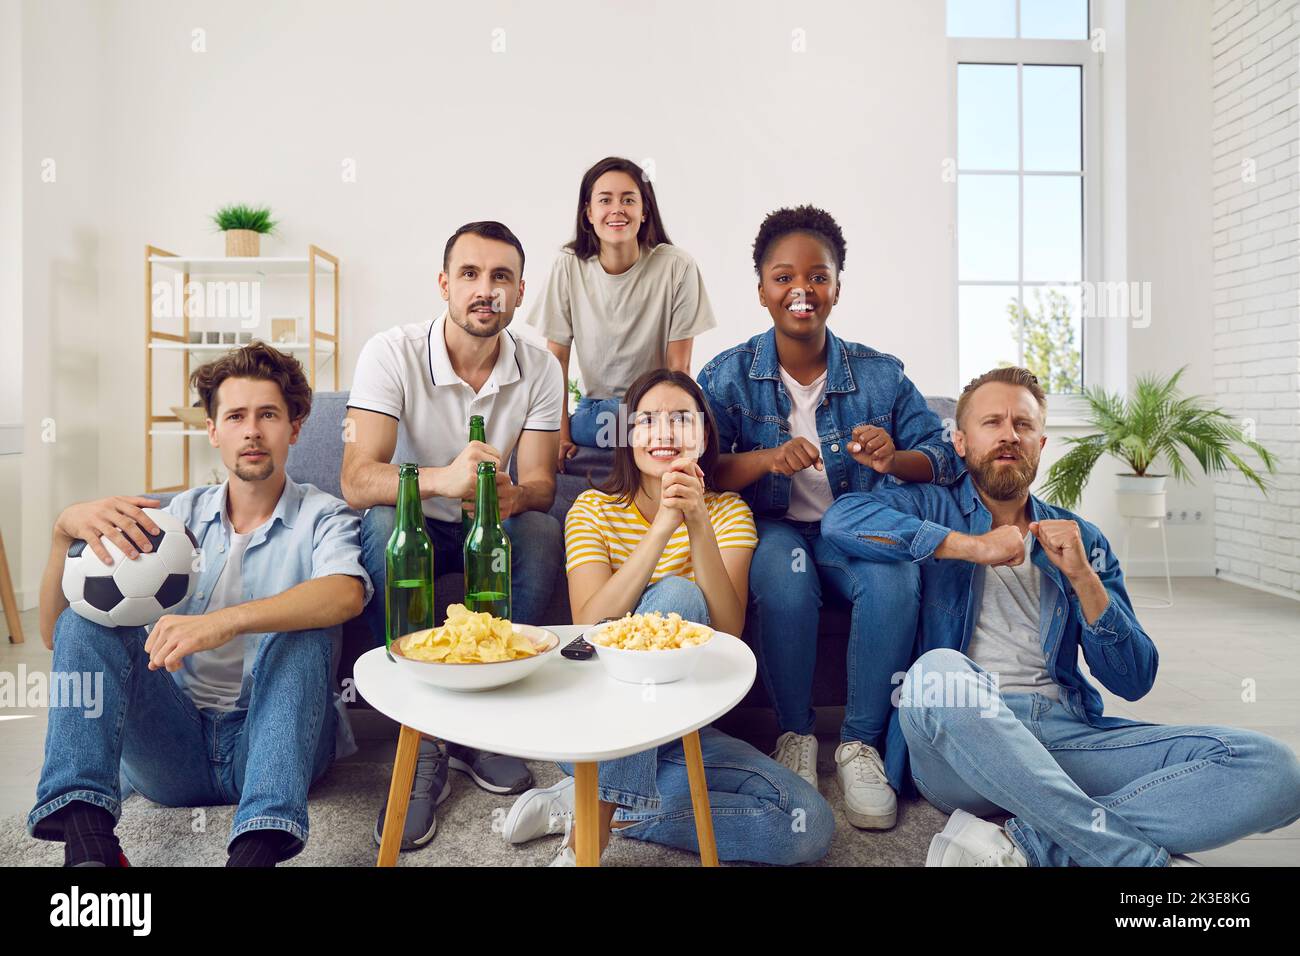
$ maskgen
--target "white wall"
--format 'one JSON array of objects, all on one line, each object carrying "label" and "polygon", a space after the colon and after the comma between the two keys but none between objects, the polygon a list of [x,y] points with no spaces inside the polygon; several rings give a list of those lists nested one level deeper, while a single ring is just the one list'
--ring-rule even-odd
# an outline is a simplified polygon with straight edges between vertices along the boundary
[{"label": "white wall", "polygon": [[[1130,382],[1143,374],[1169,375],[1186,365],[1181,384],[1185,393],[1213,397],[1214,387],[1209,355],[1212,343],[1212,283],[1211,172],[1207,152],[1211,126],[1210,0],[1142,0],[1128,4],[1126,65],[1128,93],[1127,142],[1128,213],[1127,232],[1128,276],[1134,282],[1151,282],[1151,323],[1142,328],[1131,322],[1128,337],[1128,368]],[[1203,515],[1201,523],[1171,525],[1168,529],[1171,563],[1177,572],[1213,574],[1214,484],[1194,467],[1194,483],[1169,483],[1168,508]],[[1146,532],[1143,540],[1154,541],[1154,532]]]},{"label": "white wall", "polygon": [[106,138],[104,23],[110,8],[93,2],[25,3],[22,12],[22,238],[23,258],[22,411],[25,428],[20,503],[22,517],[21,582],[26,606],[32,606],[49,543],[52,520],[63,505],[102,493],[99,444],[125,441],[121,397],[101,391],[100,369],[125,359],[139,344],[121,312],[106,327],[99,284],[102,230],[106,227],[104,198],[114,179],[105,162]]},{"label": "white wall", "polygon": [[1294,0],[1215,0],[1213,19],[1214,114],[1214,378],[1219,401],[1241,421],[1254,423],[1258,440],[1279,457],[1279,473],[1267,498],[1238,475],[1217,480],[1216,562],[1220,572],[1233,579],[1300,597],[1300,308],[1296,308],[1300,274],[1297,197],[1300,186],[1297,100],[1300,26],[1300,4]]},{"label": "white wall", "polygon": [[[942,181],[949,117],[943,0],[786,3],[671,0],[643,4],[559,3],[279,3],[63,0],[23,6],[24,201],[25,384],[30,451],[40,436],[30,426],[58,405],[59,443],[24,465],[24,585],[34,589],[56,505],[89,495],[139,489],[143,483],[142,249],[149,242],[181,253],[219,255],[223,247],[206,218],[221,202],[270,202],[284,225],[262,254],[299,255],[313,241],[343,258],[344,385],[363,341],[379,329],[429,316],[438,306],[435,280],[444,238],[464,220],[498,217],[516,230],[528,251],[526,309],[539,299],[555,249],[569,237],[580,172],[610,152],[652,162],[669,233],[700,262],[720,325],[696,343],[695,366],[769,322],[756,300],[749,247],[763,214],[780,205],[817,202],[837,215],[850,242],[844,292],[833,321],[838,333],[899,355],[923,392],[952,393],[957,386],[948,250],[952,185]],[[1150,230],[1132,238],[1147,253],[1142,272],[1172,281],[1201,253],[1195,233],[1160,231],[1161,216],[1187,203],[1182,190],[1151,191],[1167,174],[1158,157],[1129,165],[1129,194],[1149,196]],[[1198,80],[1207,66],[1181,45],[1191,25],[1165,33],[1158,12],[1140,21],[1127,63],[1152,53],[1183,77]],[[1182,148],[1195,140],[1199,116],[1163,116],[1166,89],[1128,94],[1134,115],[1162,123]],[[1110,477],[1100,469],[1082,508],[1116,538]],[[39,158],[61,155],[59,189],[41,189]],[[356,162],[357,182],[343,182],[342,163]],[[791,51],[796,30],[805,30],[806,52]],[[207,51],[193,51],[198,29]],[[1162,242],[1176,250],[1157,261]]]},{"label": "white wall", "polygon": [[[1210,0],[1136,0],[1128,3],[1094,4],[1094,12],[1112,17],[1100,23],[1105,29],[1103,131],[1106,142],[1104,281],[1151,283],[1149,325],[1132,322],[1104,329],[1105,336],[1121,335],[1128,382],[1143,374],[1167,375],[1187,365],[1181,384],[1187,394],[1212,395],[1211,351],[1211,181],[1208,151],[1211,121]],[[1167,526],[1169,561],[1174,576],[1213,575],[1214,490],[1212,481],[1197,473],[1191,484],[1169,482],[1168,507],[1176,512],[1201,513],[1200,523]],[[1131,533],[1115,506],[1116,475],[1128,468],[1108,457],[1097,464],[1078,511],[1099,525],[1120,553]],[[1145,528],[1132,534],[1128,576],[1163,575],[1164,566],[1158,532]],[[1063,439],[1087,433],[1076,427],[1053,427],[1039,475],[1067,449]],[[1161,588],[1146,583],[1139,590],[1155,595]]]},{"label": "white wall", "polygon": [[11,439],[11,427],[20,425],[22,417],[22,160],[22,55],[21,8],[17,3],[5,2],[0,3],[0,211],[0,319],[0,529],[12,574],[17,575],[22,555],[22,526],[20,500],[22,456],[5,454]]}]

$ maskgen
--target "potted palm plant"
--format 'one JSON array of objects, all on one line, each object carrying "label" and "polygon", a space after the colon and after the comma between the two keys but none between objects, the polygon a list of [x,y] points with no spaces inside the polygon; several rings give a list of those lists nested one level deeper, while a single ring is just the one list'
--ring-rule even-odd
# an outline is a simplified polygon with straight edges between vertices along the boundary
[{"label": "potted palm plant", "polygon": [[1139,378],[1131,399],[1106,393],[1099,389],[1084,389],[1088,416],[1095,433],[1064,439],[1071,449],[1050,467],[1044,489],[1045,498],[1071,510],[1077,506],[1096,462],[1105,454],[1126,463],[1131,472],[1119,474],[1119,511],[1125,517],[1157,518],[1166,515],[1165,475],[1153,472],[1159,461],[1165,462],[1172,477],[1188,481],[1191,472],[1181,453],[1187,451],[1208,476],[1234,469],[1266,493],[1266,481],[1235,450],[1241,445],[1255,453],[1269,474],[1276,471],[1276,459],[1261,444],[1244,434],[1231,417],[1221,409],[1208,407],[1198,398],[1182,396],[1177,386],[1185,367],[1164,381],[1154,376]]},{"label": "potted palm plant", "polygon": [[255,257],[259,256],[260,235],[273,233],[278,223],[272,219],[270,207],[253,207],[246,204],[229,204],[220,208],[211,218],[219,230],[225,233],[226,257]]}]

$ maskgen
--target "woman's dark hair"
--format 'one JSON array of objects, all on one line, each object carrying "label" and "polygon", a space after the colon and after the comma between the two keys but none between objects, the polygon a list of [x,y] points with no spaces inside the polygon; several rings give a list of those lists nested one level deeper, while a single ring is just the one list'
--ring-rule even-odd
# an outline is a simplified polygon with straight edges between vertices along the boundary
[{"label": "woman's dark hair", "polygon": [[585,260],[599,253],[600,242],[586,216],[586,210],[591,200],[595,183],[604,174],[611,171],[621,171],[626,173],[635,181],[640,192],[645,213],[645,221],[638,225],[638,243],[645,248],[652,248],[659,244],[671,244],[661,219],[653,185],[640,166],[631,160],[617,157],[606,157],[589,168],[583,176],[580,186],[576,215],[575,238],[565,246],[580,259]]},{"label": "woman's dark hair", "polygon": [[[627,410],[627,421],[631,421],[640,402],[647,392],[657,385],[664,383],[675,385],[689,394],[701,412],[705,431],[703,452],[697,462],[704,473],[704,486],[711,490],[713,474],[719,454],[719,440],[716,424],[705,396],[697,383],[685,372],[661,368],[643,374],[632,383],[622,400]],[[636,464],[633,445],[620,434],[615,450],[615,457],[611,477],[596,490],[616,496],[622,504],[631,504],[641,486],[642,475]]]},{"label": "woman's dark hair", "polygon": [[769,213],[761,225],[753,246],[753,261],[756,272],[760,275],[770,247],[775,242],[788,234],[801,232],[810,235],[824,244],[834,257],[837,274],[843,271],[846,252],[846,243],[840,226],[828,212],[810,205],[804,205],[793,208],[782,208]]}]

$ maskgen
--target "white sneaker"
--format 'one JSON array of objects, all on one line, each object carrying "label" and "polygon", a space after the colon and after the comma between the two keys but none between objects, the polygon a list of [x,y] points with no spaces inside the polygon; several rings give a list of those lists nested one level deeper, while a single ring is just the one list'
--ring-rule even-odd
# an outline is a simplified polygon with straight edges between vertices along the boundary
[{"label": "white sneaker", "polygon": [[1182,854],[1171,854],[1168,867],[1202,867],[1205,866],[1190,857]]},{"label": "white sneaker", "polygon": [[775,751],[770,755],[776,762],[791,770],[811,785],[815,789],[819,788],[816,767],[818,748],[817,738],[813,735],[802,735],[791,732],[785,732],[778,738]]},{"label": "white sneaker", "polygon": [[574,809],[574,778],[566,777],[550,787],[530,789],[519,796],[508,813],[503,829],[503,836],[509,844],[521,844],[543,836],[564,832],[568,822],[572,820]]},{"label": "white sneaker", "polygon": [[897,814],[897,797],[888,781],[881,758],[876,749],[858,741],[848,741],[840,744],[836,750],[837,775],[844,799],[846,816],[852,825],[861,829],[889,829],[895,825]]},{"label": "white sneaker", "polygon": [[562,847],[557,855],[548,866],[553,867],[577,867],[575,850],[567,845]]},{"label": "white sneaker", "polygon": [[981,819],[959,808],[951,816],[943,831],[932,838],[926,861],[926,867],[1028,867],[1027,859],[1002,826]]}]

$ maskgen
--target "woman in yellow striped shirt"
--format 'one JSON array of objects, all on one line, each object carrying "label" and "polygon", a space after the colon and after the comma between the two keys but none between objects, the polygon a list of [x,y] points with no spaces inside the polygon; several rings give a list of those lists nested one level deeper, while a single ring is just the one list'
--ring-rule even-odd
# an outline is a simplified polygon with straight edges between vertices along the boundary
[{"label": "woman in yellow striped shirt", "polygon": [[719,493],[705,488],[718,456],[716,432],[697,384],[685,374],[662,370],[640,377],[638,395],[628,394],[630,434],[617,450],[612,478],[601,488],[581,493],[568,513],[565,528],[567,571],[573,622],[590,623],[631,612],[670,611],[738,636],[744,626],[749,566],[757,541],[752,512],[736,492]]},{"label": "woman in yellow striped shirt", "polygon": [[[711,490],[708,481],[719,453],[716,427],[699,386],[683,372],[660,369],[638,377],[625,394],[630,430],[617,445],[613,475],[603,487],[581,493],[567,515],[565,532],[568,581],[573,622],[587,624],[628,613],[670,612],[736,636],[743,630],[750,560],[757,543],[752,512],[738,494]],[[746,743],[705,726],[700,736],[719,858],[790,865],[820,859],[828,850],[834,827],[832,812],[815,787]],[[681,740],[599,765],[602,851],[611,833],[699,852]],[[521,843],[556,831],[572,820],[573,780],[568,776],[556,785],[524,792],[509,812],[504,829],[508,842]],[[576,861],[568,838],[553,865],[571,865]]]}]

